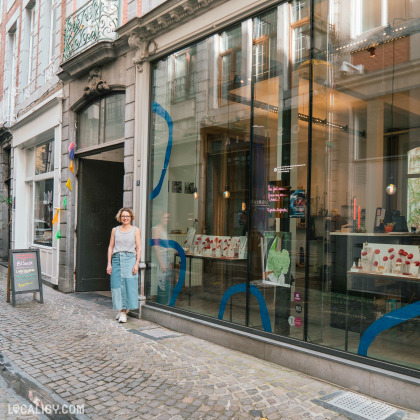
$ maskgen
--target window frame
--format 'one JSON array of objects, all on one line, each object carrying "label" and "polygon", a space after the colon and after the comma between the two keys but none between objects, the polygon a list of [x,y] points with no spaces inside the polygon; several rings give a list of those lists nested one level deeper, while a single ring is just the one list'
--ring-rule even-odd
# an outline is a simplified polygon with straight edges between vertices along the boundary
[{"label": "window frame", "polygon": [[35,219],[36,187],[39,182],[48,180],[52,180],[53,185],[51,206],[54,214],[54,190],[56,186],[55,177],[55,166],[52,167],[50,171],[44,173],[36,174],[36,149],[44,145],[52,144],[52,154],[54,165],[55,163],[55,148],[56,146],[54,137],[49,139],[50,140],[43,141],[31,147],[28,151],[31,151],[31,158],[32,172],[25,182],[31,189],[30,198],[32,202],[30,207],[32,208],[30,213],[29,228],[28,236],[29,242],[35,246],[51,250],[53,249],[53,238],[54,228],[52,224],[51,229],[51,244],[36,242],[35,237]]},{"label": "window frame", "polygon": [[[195,72],[192,72],[192,56],[197,54],[191,54],[192,48],[190,47],[174,55],[174,58],[172,66],[172,75],[173,75],[171,83],[171,103],[177,103],[188,99],[195,94],[195,90],[194,83]],[[186,59],[186,71],[184,76],[176,77],[177,75],[176,69],[177,59],[185,55]],[[185,77],[185,94],[177,96],[175,93],[176,84],[175,81]]]},{"label": "window frame", "polygon": [[34,53],[34,47],[36,43],[35,38],[37,34],[36,27],[35,22],[36,24],[36,2],[32,7],[28,9],[29,19],[29,40],[28,71],[27,84],[29,85],[35,78],[36,74],[32,79],[32,72],[35,70],[36,73],[36,69],[33,63],[35,54]]},{"label": "window frame", "polygon": [[[125,91],[121,90],[118,90],[103,96],[97,96],[90,101],[84,106],[77,110],[76,115],[76,143],[78,151],[83,153],[87,151],[105,147],[125,141]],[[115,138],[111,140],[105,141],[106,135],[106,130],[105,132],[107,118],[106,111],[106,100],[112,96],[115,96],[120,95],[124,97],[124,101],[121,108],[123,112],[122,121],[124,128],[124,132],[122,133],[122,137]],[[99,109],[97,143],[82,147],[80,143],[81,133],[80,120],[81,114],[97,103]]]},{"label": "window frame", "polygon": [[[223,59],[226,57],[230,57],[230,61],[231,69],[227,83],[227,90],[230,91],[235,88],[235,78],[236,72],[237,54],[242,51],[241,46],[235,48],[231,48],[225,51],[219,53],[219,76],[218,80],[219,102],[219,107],[228,105],[229,98],[223,98],[223,82],[224,84],[223,75]],[[220,42],[222,42],[221,35],[220,37]]]}]

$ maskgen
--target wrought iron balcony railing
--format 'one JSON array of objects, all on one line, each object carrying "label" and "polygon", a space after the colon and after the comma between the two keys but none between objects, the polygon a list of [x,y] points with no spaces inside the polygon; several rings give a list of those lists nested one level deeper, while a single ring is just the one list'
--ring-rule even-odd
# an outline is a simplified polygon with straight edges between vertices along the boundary
[{"label": "wrought iron balcony railing", "polygon": [[65,20],[64,46],[63,61],[67,60],[100,41],[111,41],[116,39],[117,35],[115,31],[119,23],[119,0],[91,0]]}]

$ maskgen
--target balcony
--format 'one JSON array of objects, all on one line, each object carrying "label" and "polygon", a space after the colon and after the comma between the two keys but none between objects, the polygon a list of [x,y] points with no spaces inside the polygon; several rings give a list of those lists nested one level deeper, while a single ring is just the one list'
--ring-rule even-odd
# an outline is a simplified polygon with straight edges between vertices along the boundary
[{"label": "balcony", "polygon": [[101,41],[114,41],[117,37],[116,30],[119,23],[119,0],[91,0],[78,10],[66,19],[64,37],[64,45],[63,62],[67,61],[85,50]]},{"label": "balcony", "polygon": [[3,97],[0,103],[0,125],[8,126],[16,120],[16,115],[15,117],[14,110],[17,93],[17,89],[6,88],[3,93]]}]

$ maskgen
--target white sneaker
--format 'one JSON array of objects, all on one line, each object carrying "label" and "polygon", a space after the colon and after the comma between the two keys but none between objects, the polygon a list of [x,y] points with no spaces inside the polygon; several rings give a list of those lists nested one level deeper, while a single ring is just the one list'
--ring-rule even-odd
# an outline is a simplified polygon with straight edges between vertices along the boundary
[{"label": "white sneaker", "polygon": [[118,321],[120,317],[121,313],[121,312],[120,310],[117,314],[115,319]]},{"label": "white sneaker", "polygon": [[125,312],[121,312],[120,316],[118,321],[120,322],[118,323],[126,323],[127,321],[127,314]]}]

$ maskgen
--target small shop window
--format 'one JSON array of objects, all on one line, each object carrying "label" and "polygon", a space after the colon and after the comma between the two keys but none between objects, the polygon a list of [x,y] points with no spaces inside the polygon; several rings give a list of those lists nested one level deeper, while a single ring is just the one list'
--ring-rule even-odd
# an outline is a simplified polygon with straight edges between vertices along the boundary
[{"label": "small shop window", "polygon": [[36,147],[35,152],[35,175],[38,175],[54,171],[54,144],[53,140],[48,142],[40,145]]},{"label": "small shop window", "polygon": [[53,210],[54,184],[53,178],[37,181],[35,181],[35,195],[34,218],[34,243],[37,244],[47,246],[52,246],[52,238],[53,224],[52,226]]},{"label": "small shop window", "polygon": [[78,119],[78,148],[81,149],[88,147],[96,146],[110,141],[124,138],[125,106],[125,93],[118,93],[101,98],[92,103],[84,109],[80,111]]}]

